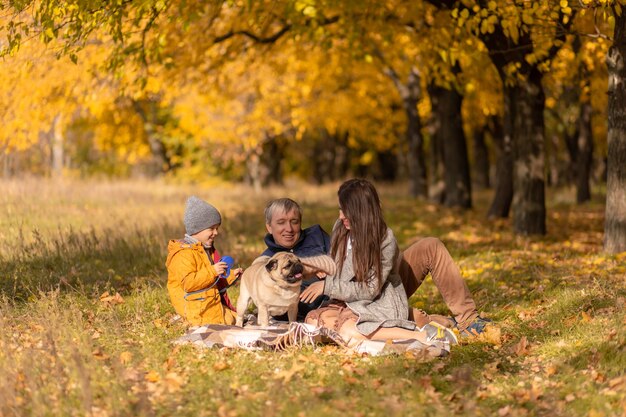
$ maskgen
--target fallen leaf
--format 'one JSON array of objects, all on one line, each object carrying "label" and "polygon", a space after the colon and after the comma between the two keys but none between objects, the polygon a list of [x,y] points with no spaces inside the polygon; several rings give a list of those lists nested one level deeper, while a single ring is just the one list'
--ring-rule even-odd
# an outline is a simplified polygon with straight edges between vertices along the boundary
[{"label": "fallen leaf", "polygon": [[304,365],[301,364],[297,362],[293,362],[292,367],[288,370],[284,370],[277,372],[275,376],[273,377],[276,379],[282,379],[284,383],[289,383],[291,379],[292,379],[294,375],[305,369]]},{"label": "fallen leaf", "polygon": [[617,330],[615,329],[611,329],[607,335],[606,339],[609,341],[613,340],[617,334]]},{"label": "fallen leaf", "polygon": [[156,371],[152,370],[151,370],[144,377],[146,381],[151,382],[157,382],[161,379],[159,374]]},{"label": "fallen leaf", "polygon": [[169,356],[163,365],[164,369],[167,370],[172,369],[176,364],[176,358],[173,356]]},{"label": "fallen leaf", "polygon": [[533,322],[529,324],[530,327],[534,329],[543,329],[548,324],[547,321],[543,320],[538,322]]},{"label": "fallen leaf", "polygon": [[519,356],[528,354],[529,352],[528,345],[528,341],[526,337],[527,336],[522,336],[519,341],[518,343],[513,346],[512,347],[512,353],[514,353]]},{"label": "fallen leaf", "polygon": [[328,396],[332,394],[333,392],[333,388],[324,386],[315,386],[310,388],[311,393],[318,396]]},{"label": "fallen leaf", "polygon": [[376,389],[380,388],[383,384],[384,383],[382,378],[375,378],[370,381],[371,385],[374,389]]},{"label": "fallen leaf", "polygon": [[575,395],[570,393],[571,394],[569,394],[565,397],[565,401],[567,402],[571,402],[575,400],[576,398],[576,396]]},{"label": "fallen leaf", "polygon": [[492,325],[487,325],[482,333],[477,336],[477,341],[481,341],[497,346],[501,346],[502,341],[501,330],[498,326]]},{"label": "fallen leaf", "polygon": [[586,323],[590,322],[592,319],[590,315],[587,312],[583,311],[581,313],[581,320]]},{"label": "fallen leaf", "polygon": [[217,362],[213,364],[213,369],[216,371],[222,371],[229,368],[230,366],[228,363],[224,362]]},{"label": "fallen leaf", "polygon": [[545,374],[548,378],[549,377],[557,373],[557,368],[554,364],[550,364],[545,367]]},{"label": "fallen leaf", "polygon": [[354,385],[358,383],[358,379],[352,376],[344,376],[344,378],[343,378],[346,383],[350,385]]},{"label": "fallen leaf", "polygon": [[100,360],[105,360],[109,358],[110,357],[99,348],[96,348],[96,349],[92,351],[92,355],[93,355],[95,359]]},{"label": "fallen leaf", "polygon": [[132,359],[132,353],[128,351],[123,351],[125,352],[120,353],[119,358],[121,363],[125,365],[129,363]]},{"label": "fallen leaf", "polygon": [[120,304],[124,303],[124,300],[121,295],[117,292],[113,295],[112,295],[107,291],[100,296],[100,301],[104,304],[108,306],[111,305]]}]

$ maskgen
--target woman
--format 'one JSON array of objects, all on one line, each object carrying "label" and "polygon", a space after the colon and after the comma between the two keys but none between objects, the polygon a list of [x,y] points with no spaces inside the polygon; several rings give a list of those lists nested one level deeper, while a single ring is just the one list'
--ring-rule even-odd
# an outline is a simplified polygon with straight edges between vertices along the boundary
[{"label": "woman", "polygon": [[338,192],[339,206],[339,218],[333,229],[331,241],[331,255],[337,264],[337,273],[309,286],[301,295],[301,300],[307,302],[322,294],[330,296],[330,304],[309,313],[306,319],[307,323],[332,329],[338,332],[349,345],[354,345],[363,340],[383,340],[414,339],[427,344],[456,343],[456,338],[450,330],[433,322],[419,328],[408,317],[409,308],[406,294],[395,264],[399,253],[395,237],[384,221],[379,197],[373,185],[365,179],[351,179],[341,185]]}]

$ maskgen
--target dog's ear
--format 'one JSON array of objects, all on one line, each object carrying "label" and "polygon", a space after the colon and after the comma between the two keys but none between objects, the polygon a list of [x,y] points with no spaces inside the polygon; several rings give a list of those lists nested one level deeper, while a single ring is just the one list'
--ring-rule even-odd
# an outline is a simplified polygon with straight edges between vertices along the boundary
[{"label": "dog's ear", "polygon": [[268,272],[272,271],[272,270],[276,269],[278,261],[279,260],[273,259],[268,262],[265,267]]}]

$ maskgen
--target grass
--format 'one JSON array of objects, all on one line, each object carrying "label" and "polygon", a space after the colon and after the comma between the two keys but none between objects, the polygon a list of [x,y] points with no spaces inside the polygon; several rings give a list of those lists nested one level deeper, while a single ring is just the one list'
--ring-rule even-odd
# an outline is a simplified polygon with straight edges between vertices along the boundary
[{"label": "grass", "polygon": [[[165,250],[167,239],[181,237],[184,200],[192,192],[216,204],[225,219],[218,243],[222,253],[232,255],[244,268],[263,250],[263,207],[270,198],[288,195],[303,203],[306,224],[319,223],[328,231],[336,216],[336,183],[322,188],[293,183],[290,191],[278,187],[258,195],[246,187],[225,186],[208,189],[151,182],[77,182],[55,183],[33,179],[0,183],[0,374],[0,415],[5,416],[242,416],[423,416],[471,415],[626,416],[626,255],[608,256],[601,252],[603,209],[602,200],[576,207],[571,191],[559,190],[548,197],[548,235],[539,239],[512,236],[509,220],[484,221],[490,193],[476,195],[476,209],[462,212],[408,199],[404,186],[379,185],[387,220],[404,248],[417,236],[438,236],[444,241],[459,264],[482,312],[496,321],[500,333],[453,348],[451,357],[424,363],[411,356],[365,357],[350,355],[331,345],[276,353],[199,349],[171,344],[186,328],[171,321],[173,311],[166,294]],[[434,313],[447,313],[445,306],[428,278],[409,302]]]}]

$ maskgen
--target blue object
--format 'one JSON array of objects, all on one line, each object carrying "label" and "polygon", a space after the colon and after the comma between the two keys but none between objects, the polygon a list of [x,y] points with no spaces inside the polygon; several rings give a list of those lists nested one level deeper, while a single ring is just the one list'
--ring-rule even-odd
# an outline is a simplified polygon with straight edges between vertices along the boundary
[{"label": "blue object", "polygon": [[478,316],[466,329],[460,332],[461,337],[464,338],[475,336],[477,336],[485,331],[486,326],[493,322],[490,319]]},{"label": "blue object", "polygon": [[224,256],[217,262],[224,262],[228,265],[226,269],[222,275],[220,275],[220,278],[226,278],[230,275],[230,271],[234,264],[234,260],[232,257],[228,256]]}]

